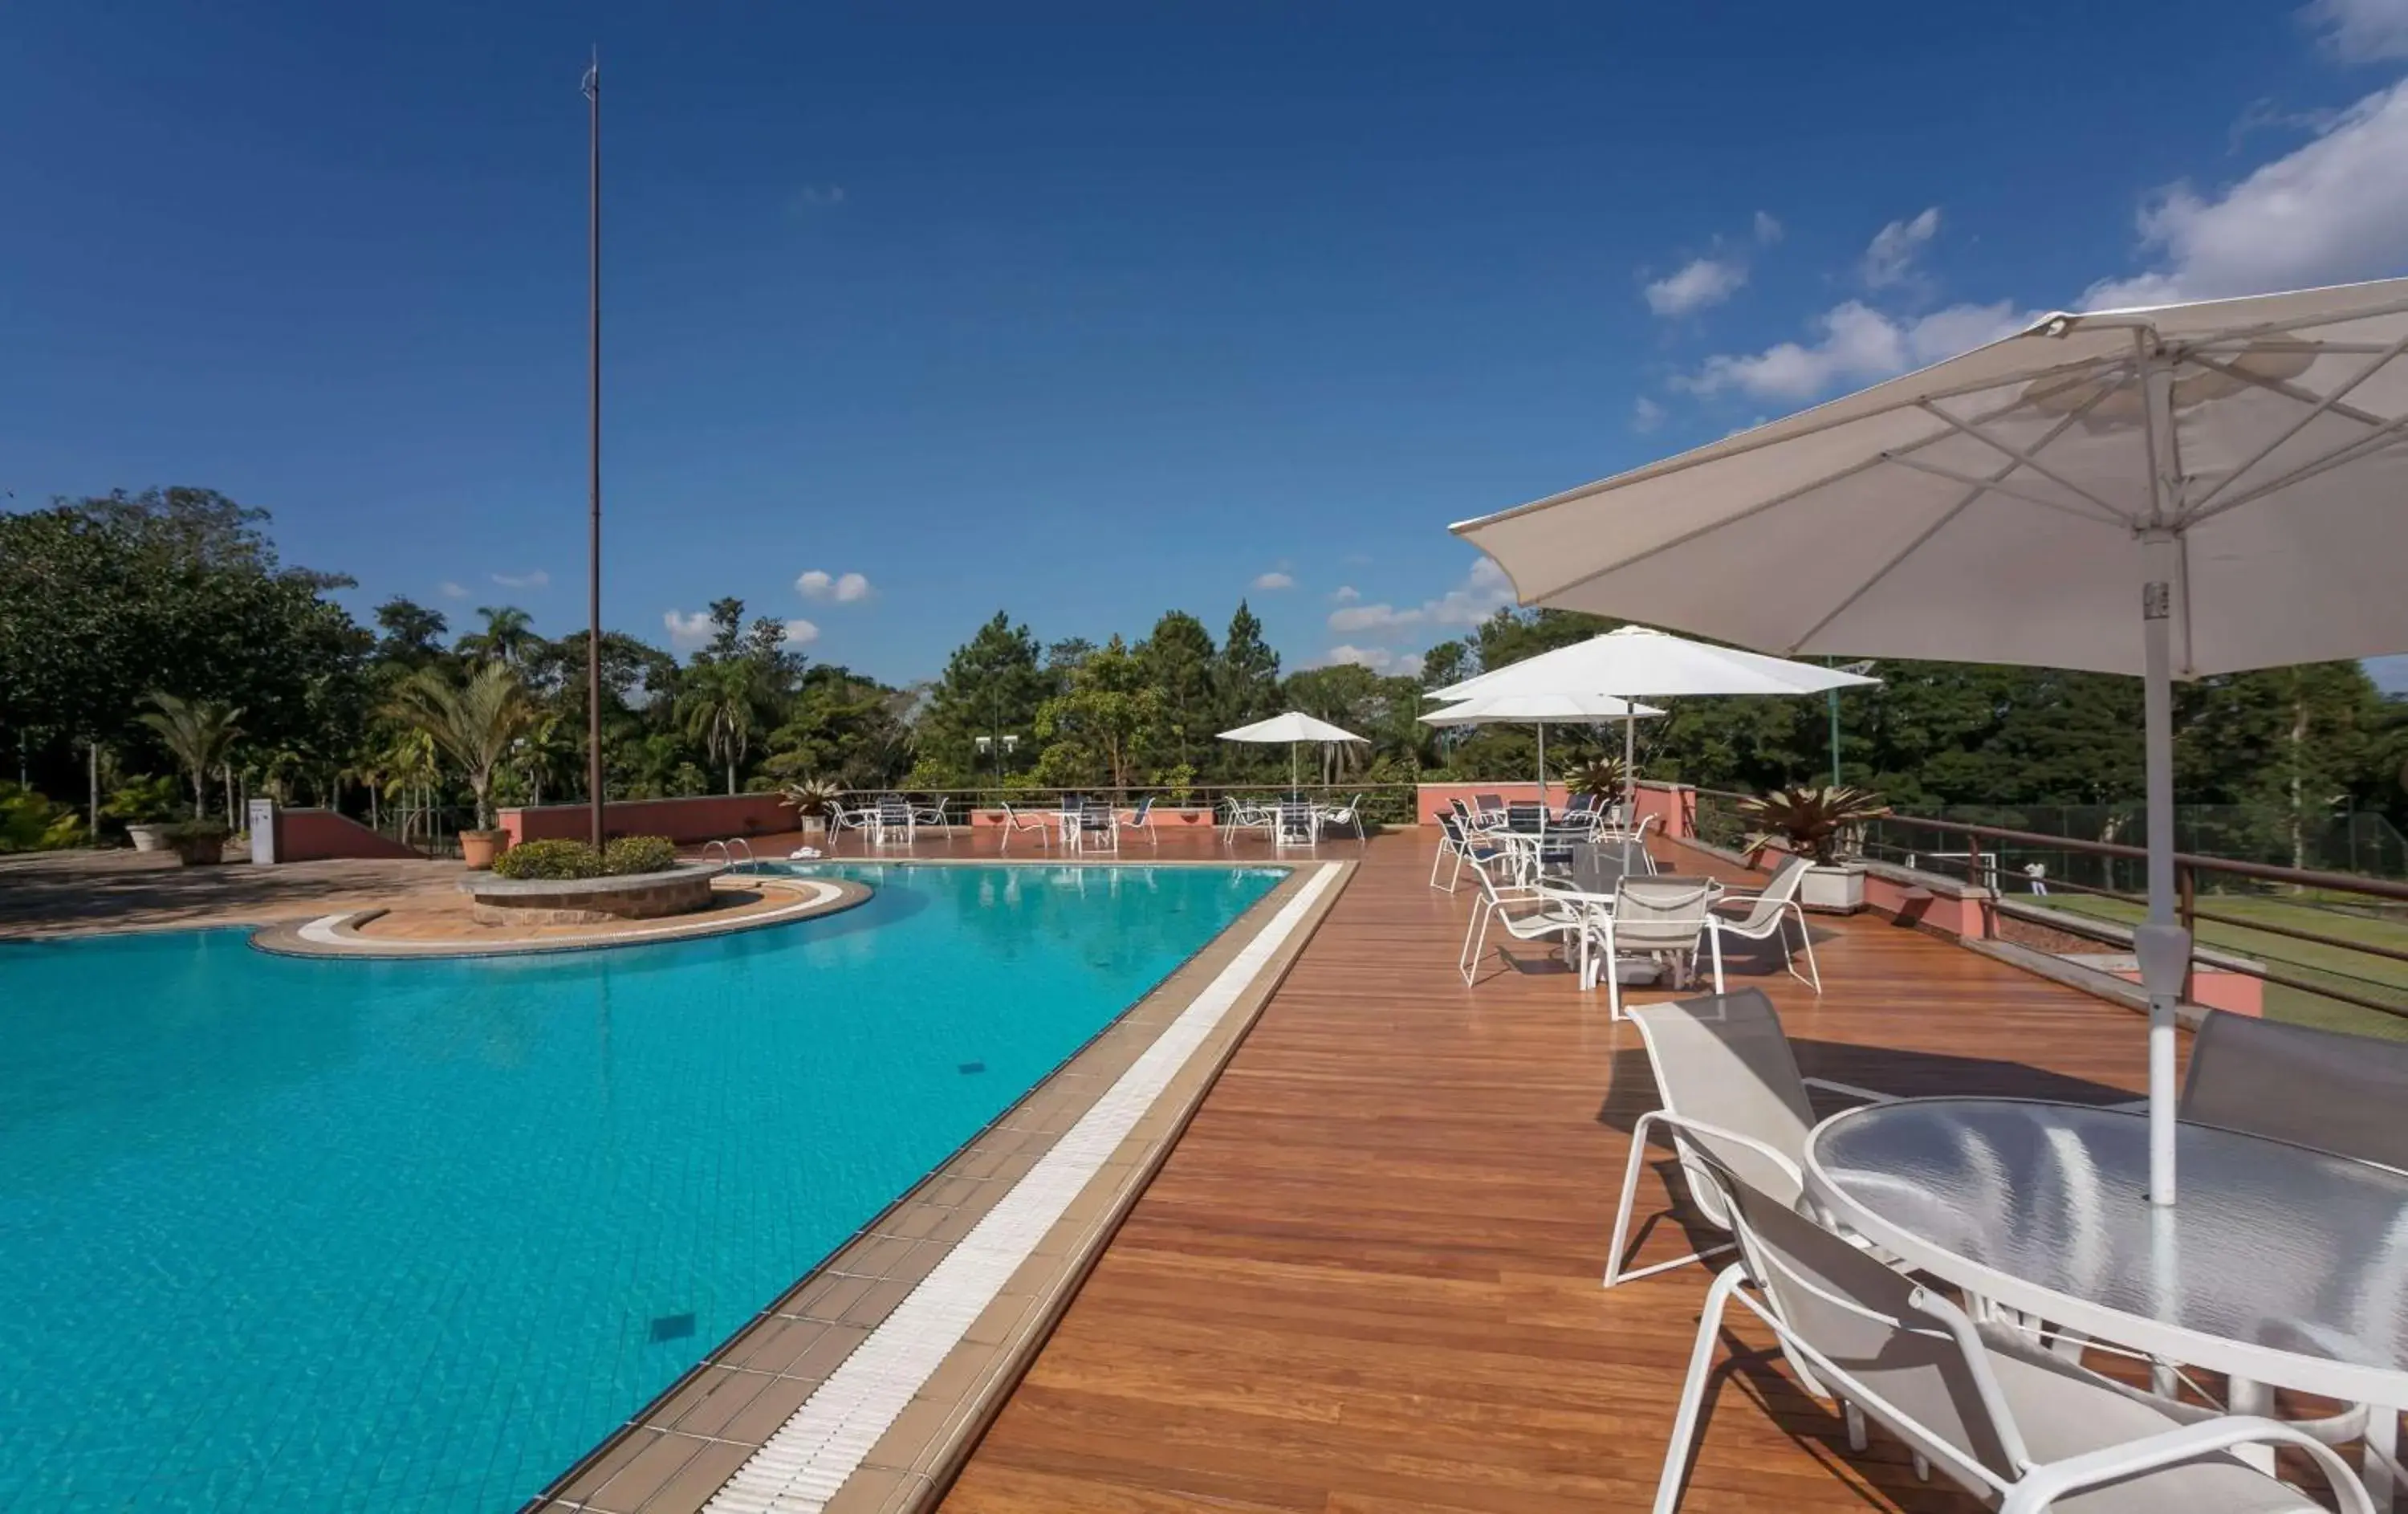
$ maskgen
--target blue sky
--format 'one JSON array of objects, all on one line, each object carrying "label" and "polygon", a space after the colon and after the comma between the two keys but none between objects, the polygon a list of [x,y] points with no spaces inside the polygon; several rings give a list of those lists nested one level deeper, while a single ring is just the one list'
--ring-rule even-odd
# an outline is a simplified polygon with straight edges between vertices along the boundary
[{"label": "blue sky", "polygon": [[1291,667],[1339,656],[1401,667],[1500,602],[1446,524],[1620,470],[1987,338],[2031,310],[2123,296],[2211,295],[2408,272],[2408,0],[2184,5],[1211,6],[368,6],[87,0],[18,11],[0,40],[0,483],[21,505],[121,485],[205,483],[271,510],[291,559],[359,576],[358,609],[402,592],[454,613],[515,601],[555,634],[583,619],[584,49],[601,45],[607,91],[606,618],[655,641],[725,593],[810,629],[808,652],[897,680],[920,677],[999,606],[1052,638],[1140,631],[1169,606],[1220,627],[1247,595]]}]

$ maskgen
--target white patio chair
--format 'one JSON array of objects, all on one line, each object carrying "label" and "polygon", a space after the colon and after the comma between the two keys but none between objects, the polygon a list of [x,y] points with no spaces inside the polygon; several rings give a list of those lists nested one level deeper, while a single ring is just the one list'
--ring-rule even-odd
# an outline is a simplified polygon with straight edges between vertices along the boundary
[{"label": "white patio chair", "polygon": [[[1786,971],[1801,982],[1809,983],[1818,996],[1822,992],[1807,919],[1797,896],[1812,860],[1794,855],[1784,861],[1761,889],[1751,895],[1726,893],[1714,901],[1713,910],[1743,905],[1749,912],[1738,920],[1710,911],[1708,924],[1717,939],[1716,956],[1720,959],[1720,942],[1725,939],[1758,943],[1772,939],[1782,946]],[[1795,917],[1810,972],[1799,974],[1786,936],[1786,926]]]},{"label": "white patio chair", "polygon": [[[1452,894],[1456,889],[1464,864],[1468,858],[1477,858],[1484,861],[1498,859],[1503,851],[1498,844],[1468,828],[1454,815],[1441,815],[1439,819],[1440,840],[1434,856],[1428,886]],[[1437,880],[1440,867],[1452,862],[1447,882],[1442,885]]]},{"label": "white patio chair", "polygon": [[1693,975],[1699,946],[1711,948],[1713,990],[1723,992],[1724,981],[1718,936],[1709,930],[1710,909],[1716,888],[1710,880],[1626,876],[1617,887],[1612,908],[1590,915],[1597,950],[1589,956],[1584,987],[1594,988],[1594,977],[1601,969],[1608,982],[1610,1020],[1623,1017],[1619,963],[1624,957],[1654,959],[1680,975]]},{"label": "white patio chair", "polygon": [[[1154,847],[1159,846],[1159,832],[1154,823],[1153,815],[1155,798],[1150,795],[1140,801],[1134,811],[1119,815],[1116,823],[1119,829],[1143,832]],[[1113,845],[1117,851],[1117,836]]]},{"label": "white patio chair", "polygon": [[1003,816],[1003,833],[999,842],[998,852],[1008,851],[1012,835],[1032,831],[1039,835],[1040,844],[1050,847],[1052,841],[1052,826],[1039,815],[1019,814],[1007,802],[1002,805]]},{"label": "white patio chair", "polygon": [[1077,818],[1082,850],[1091,846],[1118,853],[1120,829],[1115,813],[1109,803],[1091,800],[1083,803]]},{"label": "white patio chair", "polygon": [[929,803],[912,806],[913,824],[932,827],[944,831],[947,841],[951,841],[951,829],[948,815],[949,801],[943,795],[937,795]]},{"label": "white patio chair", "polygon": [[1475,876],[1479,891],[1459,958],[1459,967],[1469,986],[1475,982],[1478,962],[1484,953],[1485,936],[1491,923],[1501,925],[1513,940],[1527,941],[1563,938],[1582,945],[1588,928],[1588,915],[1534,888],[1511,882],[1500,884],[1491,872],[1500,858],[1495,856],[1486,858],[1467,853],[1463,858]]},{"label": "white patio chair", "polygon": [[1700,1146],[1766,1192],[1793,1204],[1804,1195],[1801,1167],[1807,1137],[1815,1121],[1807,1089],[1818,1088],[1869,1103],[1887,1103],[1891,1096],[1843,1083],[1802,1076],[1772,1002],[1761,989],[1752,988],[1733,993],[1635,1006],[1628,1012],[1641,1035],[1662,1105],[1635,1121],[1603,1281],[1605,1288],[1676,1268],[1731,1248],[1727,1244],[1637,1269],[1623,1266],[1650,1135],[1664,1127],[1686,1176],[1693,1203],[1707,1222],[1726,1232],[1731,1227],[1718,1183],[1694,1161]]},{"label": "white patio chair", "polygon": [[869,808],[857,806],[849,812],[841,802],[830,801],[828,826],[831,842],[842,831],[851,830],[867,835],[875,830],[875,812]]},{"label": "white patio chair", "polygon": [[1311,847],[1317,845],[1320,817],[1312,805],[1301,800],[1289,799],[1279,801],[1272,815],[1274,844],[1280,846],[1300,845]]},{"label": "white patio chair", "polygon": [[1361,806],[1364,796],[1358,792],[1344,805],[1320,807],[1316,813],[1316,822],[1321,829],[1342,828],[1354,830],[1359,841],[1368,846],[1368,826],[1362,815]]},{"label": "white patio chair", "polygon": [[1775,1334],[1808,1392],[1840,1405],[1852,1449],[1865,1449],[1869,1420],[1907,1444],[1918,1474],[1936,1470],[2000,1514],[2035,1514],[2057,1507],[2087,1514],[2169,1514],[2173,1511],[2307,1514],[2320,1507],[2303,1493],[2228,1454],[2241,1446],[2293,1447],[2307,1454],[2346,1514],[2373,1514],[2372,1499],[2335,1451],[2300,1431],[2261,1417],[2229,1416],[2159,1400],[2057,1357],[2027,1336],[1999,1324],[1977,1324],[1956,1305],[1761,1190],[1710,1155],[1699,1160],[1723,1189],[1744,1260],[1727,1267],[1710,1289],[1680,1399],[1654,1507],[1656,1514],[1677,1510],[1727,1309],[1735,1300]]},{"label": "white patio chair", "polygon": [[910,845],[915,839],[915,821],[912,809],[902,797],[889,794],[880,799],[875,814],[872,830],[873,844],[880,845],[891,844],[898,840],[904,844]]}]

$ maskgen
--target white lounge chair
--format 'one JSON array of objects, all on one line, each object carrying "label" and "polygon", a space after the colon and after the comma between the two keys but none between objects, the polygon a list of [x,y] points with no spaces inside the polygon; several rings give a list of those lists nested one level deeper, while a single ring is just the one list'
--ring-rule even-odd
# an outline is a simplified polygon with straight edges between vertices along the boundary
[{"label": "white lounge chair", "polygon": [[1475,981],[1478,963],[1484,951],[1486,931],[1492,923],[1500,925],[1513,940],[1529,941],[1561,938],[1581,944],[1589,924],[1586,915],[1530,887],[1513,883],[1500,884],[1491,872],[1505,860],[1501,853],[1484,858],[1468,853],[1462,858],[1474,873],[1479,890],[1459,959],[1459,967],[1469,986]]},{"label": "white lounge chair", "polygon": [[1906,1443],[1918,1472],[1937,1471],[2002,1514],[2031,1514],[2059,1507],[2087,1514],[2166,1514],[2170,1511],[2311,1514],[2316,1502],[2229,1454],[2238,1446],[2292,1447],[2306,1454],[2347,1514],[2373,1514],[2373,1501],[2337,1453],[2306,1434],[2266,1418],[2224,1415],[2152,1397],[2057,1357],[2030,1337],[1999,1323],[1977,1324],[1953,1302],[1891,1268],[1706,1155],[1699,1161],[1721,1187],[1745,1260],[1724,1270],[1709,1291],[1680,1399],[1654,1507],[1656,1514],[1675,1514],[1728,1307],[1735,1301],[1775,1334],[1806,1391],[1840,1406],[1852,1449],[1865,1449],[1869,1420]]},{"label": "white lounge chair", "polygon": [[[1812,859],[1794,856],[1785,859],[1760,890],[1751,895],[1725,893],[1713,902],[1713,911],[1743,905],[1749,913],[1735,920],[1716,912],[1709,914],[1708,926],[1716,937],[1718,960],[1723,939],[1757,943],[1771,940],[1781,944],[1787,972],[1820,993],[1821,988],[1808,922],[1797,896]],[[1799,974],[1786,936],[1786,926],[1794,916],[1808,964],[1808,973]]]},{"label": "white lounge chair", "polygon": [[1802,1162],[1807,1136],[1815,1121],[1807,1089],[1817,1087],[1869,1103],[1886,1103],[1890,1096],[1850,1085],[1803,1077],[1772,1002],[1759,988],[1634,1007],[1629,1012],[1645,1049],[1662,1105],[1635,1121],[1603,1281],[1605,1287],[1667,1271],[1731,1248],[1727,1245],[1636,1269],[1623,1266],[1636,1196],[1653,1132],[1665,1129],[1687,1175],[1692,1201],[1705,1220],[1719,1229],[1730,1229],[1718,1185],[1694,1163],[1700,1146],[1765,1191],[1793,1204],[1803,1196]]},{"label": "white lounge chair", "polygon": [[1052,827],[1040,816],[1017,813],[1009,802],[1002,804],[1003,818],[1002,834],[998,846],[998,852],[1008,851],[1012,835],[1033,831],[1039,835],[1040,844],[1050,847],[1052,840]]}]

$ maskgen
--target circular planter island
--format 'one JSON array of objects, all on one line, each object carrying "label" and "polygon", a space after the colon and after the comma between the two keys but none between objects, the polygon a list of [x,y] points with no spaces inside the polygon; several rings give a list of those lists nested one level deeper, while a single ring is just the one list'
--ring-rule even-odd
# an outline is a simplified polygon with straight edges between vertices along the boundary
[{"label": "circular planter island", "polygon": [[712,901],[711,880],[725,869],[720,864],[696,864],[659,872],[580,879],[508,879],[482,872],[463,880],[457,887],[471,897],[471,918],[482,925],[572,925],[603,923],[617,919],[649,919],[709,910]]}]

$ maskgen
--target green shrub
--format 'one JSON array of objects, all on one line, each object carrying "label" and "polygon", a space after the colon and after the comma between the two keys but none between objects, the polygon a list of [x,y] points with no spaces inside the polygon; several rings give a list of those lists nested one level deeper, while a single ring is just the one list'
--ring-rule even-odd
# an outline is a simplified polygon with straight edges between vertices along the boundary
[{"label": "green shrub", "polygon": [[602,855],[602,871],[610,875],[619,875],[665,872],[677,866],[676,846],[666,837],[639,835],[616,838],[609,842]]},{"label": "green shrub", "polygon": [[129,825],[150,825],[168,821],[190,806],[189,793],[184,785],[171,774],[131,778],[113,790],[102,809],[103,815]]},{"label": "green shrub", "polygon": [[53,849],[83,844],[82,821],[77,812],[67,806],[57,804],[34,790],[0,781],[0,853]]},{"label": "green shrub", "polygon": [[604,870],[602,858],[586,842],[566,839],[531,841],[510,848],[496,858],[492,869],[496,875],[509,879],[573,880],[600,876]]}]

